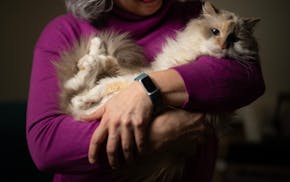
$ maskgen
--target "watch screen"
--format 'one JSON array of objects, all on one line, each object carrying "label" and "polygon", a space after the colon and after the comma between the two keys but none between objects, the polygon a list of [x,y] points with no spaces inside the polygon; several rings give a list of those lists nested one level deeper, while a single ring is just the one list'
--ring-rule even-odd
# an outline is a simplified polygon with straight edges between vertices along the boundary
[{"label": "watch screen", "polygon": [[142,79],[142,81],[144,85],[148,92],[152,92],[156,90],[157,89],[156,86],[155,86],[150,78],[151,77],[144,77],[146,78]]}]

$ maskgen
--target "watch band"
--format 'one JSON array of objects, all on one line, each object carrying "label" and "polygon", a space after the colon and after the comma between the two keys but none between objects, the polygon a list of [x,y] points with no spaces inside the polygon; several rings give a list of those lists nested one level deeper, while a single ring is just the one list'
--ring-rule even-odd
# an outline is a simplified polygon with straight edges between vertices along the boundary
[{"label": "watch band", "polygon": [[151,79],[149,75],[143,72],[137,76],[134,80],[138,81],[143,86],[146,91],[148,96],[149,96],[151,101],[152,101],[154,108],[155,112],[157,108],[162,106],[162,98],[160,90],[154,83],[152,79]]}]

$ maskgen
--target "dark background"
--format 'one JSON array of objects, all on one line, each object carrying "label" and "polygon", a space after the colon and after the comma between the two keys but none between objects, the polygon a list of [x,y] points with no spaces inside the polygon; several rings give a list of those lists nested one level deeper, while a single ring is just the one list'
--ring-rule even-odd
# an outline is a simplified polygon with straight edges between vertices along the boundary
[{"label": "dark background", "polygon": [[0,14],[1,20],[1,49],[0,83],[2,83],[0,87],[0,103],[1,125],[1,145],[0,152],[1,156],[0,177],[0,181],[34,181],[41,182],[52,181],[52,176],[51,174],[38,171],[32,161],[28,150],[25,135],[25,128],[26,108],[29,84],[29,80],[32,62],[33,50],[35,44],[44,26],[53,18],[65,12],[65,9],[63,0],[20,0],[16,1],[2,1]]},{"label": "dark background", "polygon": [[[267,89],[265,94],[255,102],[247,107],[241,109],[240,114],[242,121],[236,125],[240,132],[240,136],[236,136],[224,139],[226,148],[222,148],[219,162],[217,164],[217,170],[222,172],[227,171],[232,174],[237,176],[230,164],[240,164],[251,156],[265,154],[265,156],[259,159],[263,164],[259,163],[259,165],[266,166],[272,161],[276,162],[275,168],[290,174],[289,165],[284,154],[288,149],[289,143],[283,143],[288,137],[280,137],[273,143],[281,143],[281,146],[272,145],[263,145],[265,140],[265,136],[275,134],[273,127],[273,119],[275,115],[279,93],[290,93],[290,52],[289,48],[290,36],[290,13],[289,8],[290,2],[287,0],[271,1],[259,0],[237,0],[233,1],[223,0],[213,0],[211,1],[219,7],[231,10],[240,15],[247,16],[256,16],[262,19],[256,30],[256,35],[260,44],[263,72]],[[0,15],[1,19],[1,37],[0,96],[1,130],[1,164],[0,175],[6,177],[7,181],[15,181],[16,177],[20,177],[22,180],[35,181],[51,181],[51,175],[37,170],[30,157],[27,148],[25,136],[25,120],[26,104],[29,87],[29,80],[32,62],[33,50],[36,41],[45,25],[53,18],[65,12],[63,0],[30,0],[26,1],[2,1]],[[251,167],[246,167],[242,165],[237,165],[243,168],[242,174],[250,176],[254,173],[255,181],[267,181],[259,178],[259,174],[272,174],[276,180],[284,181],[289,181],[290,178],[283,173],[280,178],[272,169],[264,168],[258,170],[250,171]],[[216,181],[225,181],[225,179],[236,181],[243,181],[244,178],[222,178],[218,176]],[[249,160],[246,166],[256,166],[257,161]],[[270,156],[280,156],[271,160]],[[283,160],[287,164],[276,163]],[[287,119],[285,123],[290,123]],[[248,179],[244,181],[252,181]]]}]

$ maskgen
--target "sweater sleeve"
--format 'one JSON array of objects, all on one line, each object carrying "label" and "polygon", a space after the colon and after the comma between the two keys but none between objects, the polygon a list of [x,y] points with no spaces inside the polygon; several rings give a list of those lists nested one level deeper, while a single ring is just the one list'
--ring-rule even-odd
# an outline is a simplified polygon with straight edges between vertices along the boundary
[{"label": "sweater sleeve", "polygon": [[265,87],[263,78],[259,63],[255,62],[244,64],[235,60],[213,58],[213,57],[202,56],[195,61],[184,65],[178,66],[174,68],[180,75],[183,79],[188,95],[188,100],[184,103],[183,108],[189,110],[216,111],[229,111],[248,105],[259,97],[264,93]]},{"label": "sweater sleeve", "polygon": [[67,17],[61,17],[54,20],[48,24],[40,36],[35,48],[31,76],[27,112],[27,118],[26,131],[28,146],[33,160],[38,169],[51,172],[72,174],[76,173],[94,171],[99,172],[100,165],[90,165],[87,158],[88,149],[91,136],[99,123],[95,122],[84,123],[76,121],[70,116],[59,114],[58,107],[58,82],[55,70],[53,64],[59,57],[61,51],[69,48],[77,38],[80,33],[78,29],[71,28],[74,23]]}]

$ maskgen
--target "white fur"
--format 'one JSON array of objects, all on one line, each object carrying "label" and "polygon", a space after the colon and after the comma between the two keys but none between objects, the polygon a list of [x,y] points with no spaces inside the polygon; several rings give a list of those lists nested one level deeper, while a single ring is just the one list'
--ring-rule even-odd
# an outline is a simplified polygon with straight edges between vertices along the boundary
[{"label": "white fur", "polygon": [[179,65],[188,63],[196,60],[197,56],[206,55],[217,57],[223,57],[225,53],[220,47],[212,43],[211,40],[206,40],[197,27],[199,22],[194,21],[190,21],[185,30],[178,32],[177,33],[176,39],[171,39],[173,38],[168,39],[162,51],[156,58],[154,62],[152,63],[151,68],[153,70],[158,70],[167,69]]},{"label": "white fur", "polygon": [[92,38],[89,49],[89,55],[96,56],[100,55],[100,50],[101,42],[102,42],[100,38],[99,37],[95,37],[93,38]]},{"label": "white fur", "polygon": [[96,63],[94,57],[93,57],[90,55],[86,55],[80,59],[78,63],[78,67],[80,68],[77,74],[72,78],[66,81],[64,85],[65,88],[68,89],[78,90],[81,85],[83,85],[84,82],[87,76],[90,72],[91,69],[95,68]]},{"label": "white fur", "polygon": [[[152,64],[152,69],[154,70],[158,70],[167,69],[171,67],[189,62],[195,60],[198,55],[200,55],[200,42],[203,42],[202,37],[201,37],[195,32],[191,32],[191,33],[184,31],[186,32],[178,32],[177,35],[176,39],[168,39],[161,53],[157,56],[155,60]],[[196,36],[192,36],[192,34],[194,35]]]},{"label": "white fur", "polygon": [[[134,79],[137,75],[131,74],[133,75],[128,75],[115,77],[105,78],[101,80],[100,81],[97,85],[91,89],[83,92],[80,94],[72,98],[72,104],[70,105],[70,109],[72,112],[75,118],[79,119],[81,117],[80,116],[89,114],[93,112],[101,106],[110,98],[114,95],[118,93],[119,92],[115,92],[113,93],[108,95],[105,93],[107,88],[111,85],[113,85],[117,83],[128,83],[126,84],[132,83]],[[87,108],[88,105],[92,104],[93,103],[92,107]]]}]

